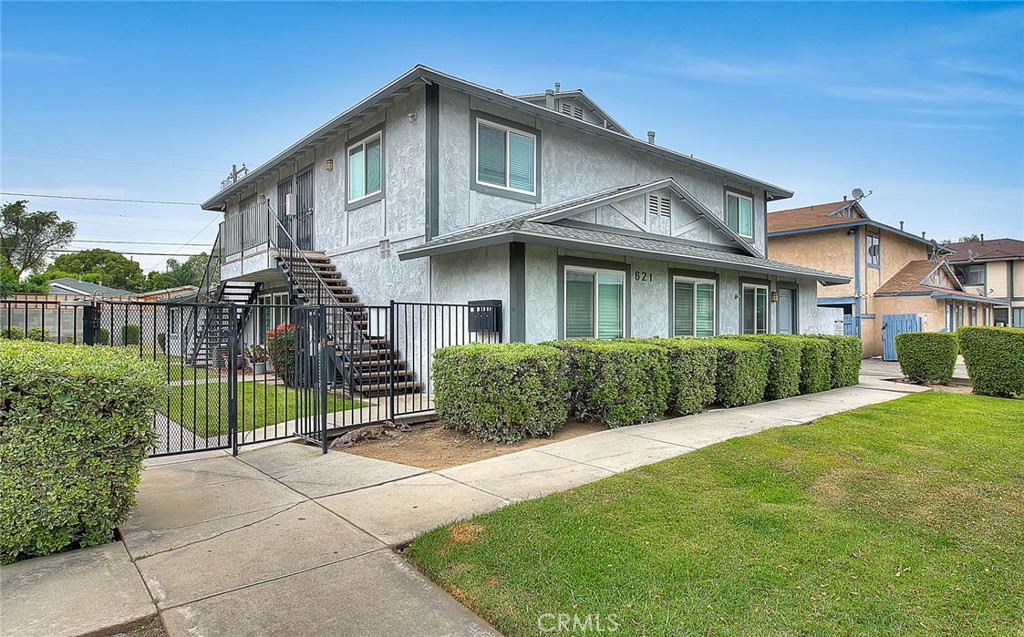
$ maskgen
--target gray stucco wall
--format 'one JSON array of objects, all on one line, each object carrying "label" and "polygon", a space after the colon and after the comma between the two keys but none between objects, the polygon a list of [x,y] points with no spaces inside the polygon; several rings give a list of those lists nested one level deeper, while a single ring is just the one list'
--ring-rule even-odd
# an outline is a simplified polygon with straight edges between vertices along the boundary
[{"label": "gray stucco wall", "polygon": [[[610,188],[654,180],[671,176],[723,220],[726,187],[754,196],[755,245],[763,254],[765,242],[765,206],[763,192],[750,192],[751,187],[738,183],[730,183],[722,177],[648,154],[608,139],[585,135],[553,122],[521,114],[469,96],[442,88],[440,96],[440,149],[441,155],[440,186],[442,198],[439,214],[439,227],[442,234]],[[470,173],[471,115],[474,109],[541,131],[540,174],[541,202],[531,203],[470,190]]]}]

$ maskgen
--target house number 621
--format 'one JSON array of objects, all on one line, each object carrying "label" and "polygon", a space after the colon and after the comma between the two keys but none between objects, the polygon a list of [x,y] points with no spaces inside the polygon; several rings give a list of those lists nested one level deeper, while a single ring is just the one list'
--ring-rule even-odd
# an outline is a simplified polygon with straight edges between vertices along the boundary
[{"label": "house number 621", "polygon": [[649,272],[643,271],[636,271],[634,275],[635,281],[640,282],[653,282],[654,278],[654,274]]}]

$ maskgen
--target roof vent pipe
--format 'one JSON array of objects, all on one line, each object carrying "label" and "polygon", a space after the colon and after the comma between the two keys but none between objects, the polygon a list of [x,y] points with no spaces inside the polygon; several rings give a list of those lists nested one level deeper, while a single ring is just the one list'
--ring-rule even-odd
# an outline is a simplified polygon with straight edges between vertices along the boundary
[{"label": "roof vent pipe", "polygon": [[649,130],[647,133],[648,138],[648,142],[653,145],[654,143],[655,145],[655,138],[656,134],[654,130]]},{"label": "roof vent pipe", "polygon": [[926,232],[927,231],[922,231],[921,234],[922,238],[925,238]]},{"label": "roof vent pipe", "polygon": [[561,85],[560,82],[555,82],[554,85],[554,91],[555,93],[559,93],[561,89]]},{"label": "roof vent pipe", "polygon": [[984,243],[985,237],[983,233],[980,235],[980,239],[981,243]]},{"label": "roof vent pipe", "polygon": [[901,219],[899,223],[900,225],[900,230],[903,231],[904,229],[904,221],[902,220]]},{"label": "roof vent pipe", "polygon": [[547,89],[545,92],[545,106],[550,110],[555,110],[554,97],[554,91],[551,89]]}]

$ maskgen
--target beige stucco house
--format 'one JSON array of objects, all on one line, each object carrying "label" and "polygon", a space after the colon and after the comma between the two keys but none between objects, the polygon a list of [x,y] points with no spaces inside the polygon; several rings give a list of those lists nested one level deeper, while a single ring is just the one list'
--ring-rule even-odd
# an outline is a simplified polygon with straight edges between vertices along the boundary
[{"label": "beige stucco house", "polygon": [[963,286],[946,260],[954,251],[926,238],[924,233],[917,235],[898,228],[870,219],[859,198],[840,201],[768,213],[767,249],[770,258],[814,268],[821,268],[851,277],[849,283],[820,288],[817,301],[819,306],[841,308],[844,315],[844,332],[863,338],[865,356],[894,355],[893,340],[896,332],[914,329],[929,331],[951,330],[962,325],[993,325],[993,308],[1006,305],[1006,301]]},{"label": "beige stucco house", "polygon": [[1010,238],[992,239],[986,240],[982,234],[980,240],[947,244],[943,246],[954,253],[946,258],[953,266],[958,278],[968,292],[1007,300],[1006,305],[992,308],[994,324],[1002,326],[1024,327],[1024,240]]}]

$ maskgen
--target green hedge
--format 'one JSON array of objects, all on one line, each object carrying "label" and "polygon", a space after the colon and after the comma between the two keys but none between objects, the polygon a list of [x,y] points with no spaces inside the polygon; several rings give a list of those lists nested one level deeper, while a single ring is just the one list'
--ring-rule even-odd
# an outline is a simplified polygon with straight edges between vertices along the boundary
[{"label": "green hedge", "polygon": [[100,328],[94,335],[95,343],[97,345],[110,345],[110,334],[108,329],[104,328]]},{"label": "green hedge", "polygon": [[25,338],[25,330],[19,327],[10,327],[0,330],[0,339],[13,340],[21,340]]},{"label": "green hedge", "polygon": [[433,366],[433,391],[437,413],[444,421],[446,427],[470,433],[481,439],[497,442],[512,443],[524,438],[549,435],[565,423],[568,417],[566,399],[568,388],[566,377],[567,357],[565,352],[549,346],[511,343],[507,344],[477,344],[448,347],[435,351]]},{"label": "green hedge", "polygon": [[122,350],[26,341],[0,342],[0,494],[0,562],[9,563],[24,557],[48,554],[69,548],[91,546],[112,540],[114,528],[126,520],[135,501],[135,492],[147,453],[154,441],[151,412],[167,388],[156,366]]},{"label": "green hedge", "polygon": [[750,340],[724,337],[705,340],[715,345],[718,351],[717,358],[716,390],[717,402],[724,407],[729,407],[757,403],[763,399],[767,387],[770,361],[770,350],[766,344]]},{"label": "green hedge", "polygon": [[121,327],[122,345],[138,345],[141,340],[141,329],[139,325],[133,324],[128,324]]},{"label": "green hedge", "polygon": [[764,400],[775,400],[795,396],[800,392],[801,364],[801,345],[797,336],[764,334],[762,335],[739,335],[726,337],[748,340],[765,344],[769,349],[769,361],[768,380],[764,396]]},{"label": "green hedge", "polygon": [[948,384],[953,375],[958,352],[957,335],[951,332],[909,332],[895,335],[895,344],[898,359],[903,375],[907,378],[916,382]]},{"label": "green hedge", "polygon": [[832,368],[830,356],[832,348],[828,342],[822,339],[805,336],[796,337],[801,346],[800,394],[808,394],[829,390],[832,386]]},{"label": "green hedge", "polygon": [[715,402],[716,396],[717,346],[704,339],[682,338],[665,339],[661,338],[653,338],[645,341],[661,347],[666,350],[669,381],[669,410],[676,415],[688,415],[702,412]]},{"label": "green hedge", "polygon": [[812,338],[819,338],[829,343],[829,354],[831,365],[831,388],[836,388],[855,385],[859,384],[859,378],[862,356],[862,343],[860,337],[850,336],[828,335],[816,335]]},{"label": "green hedge", "polygon": [[610,427],[626,426],[659,419],[667,412],[669,395],[668,359],[664,347],[640,340],[599,341],[595,340],[566,340],[547,343],[568,353],[568,374],[571,415],[578,420],[595,419]]},{"label": "green hedge", "polygon": [[1024,329],[1016,328],[979,327],[962,327],[957,330],[960,351],[964,358],[968,374],[976,394],[1007,397],[1024,395]]}]

